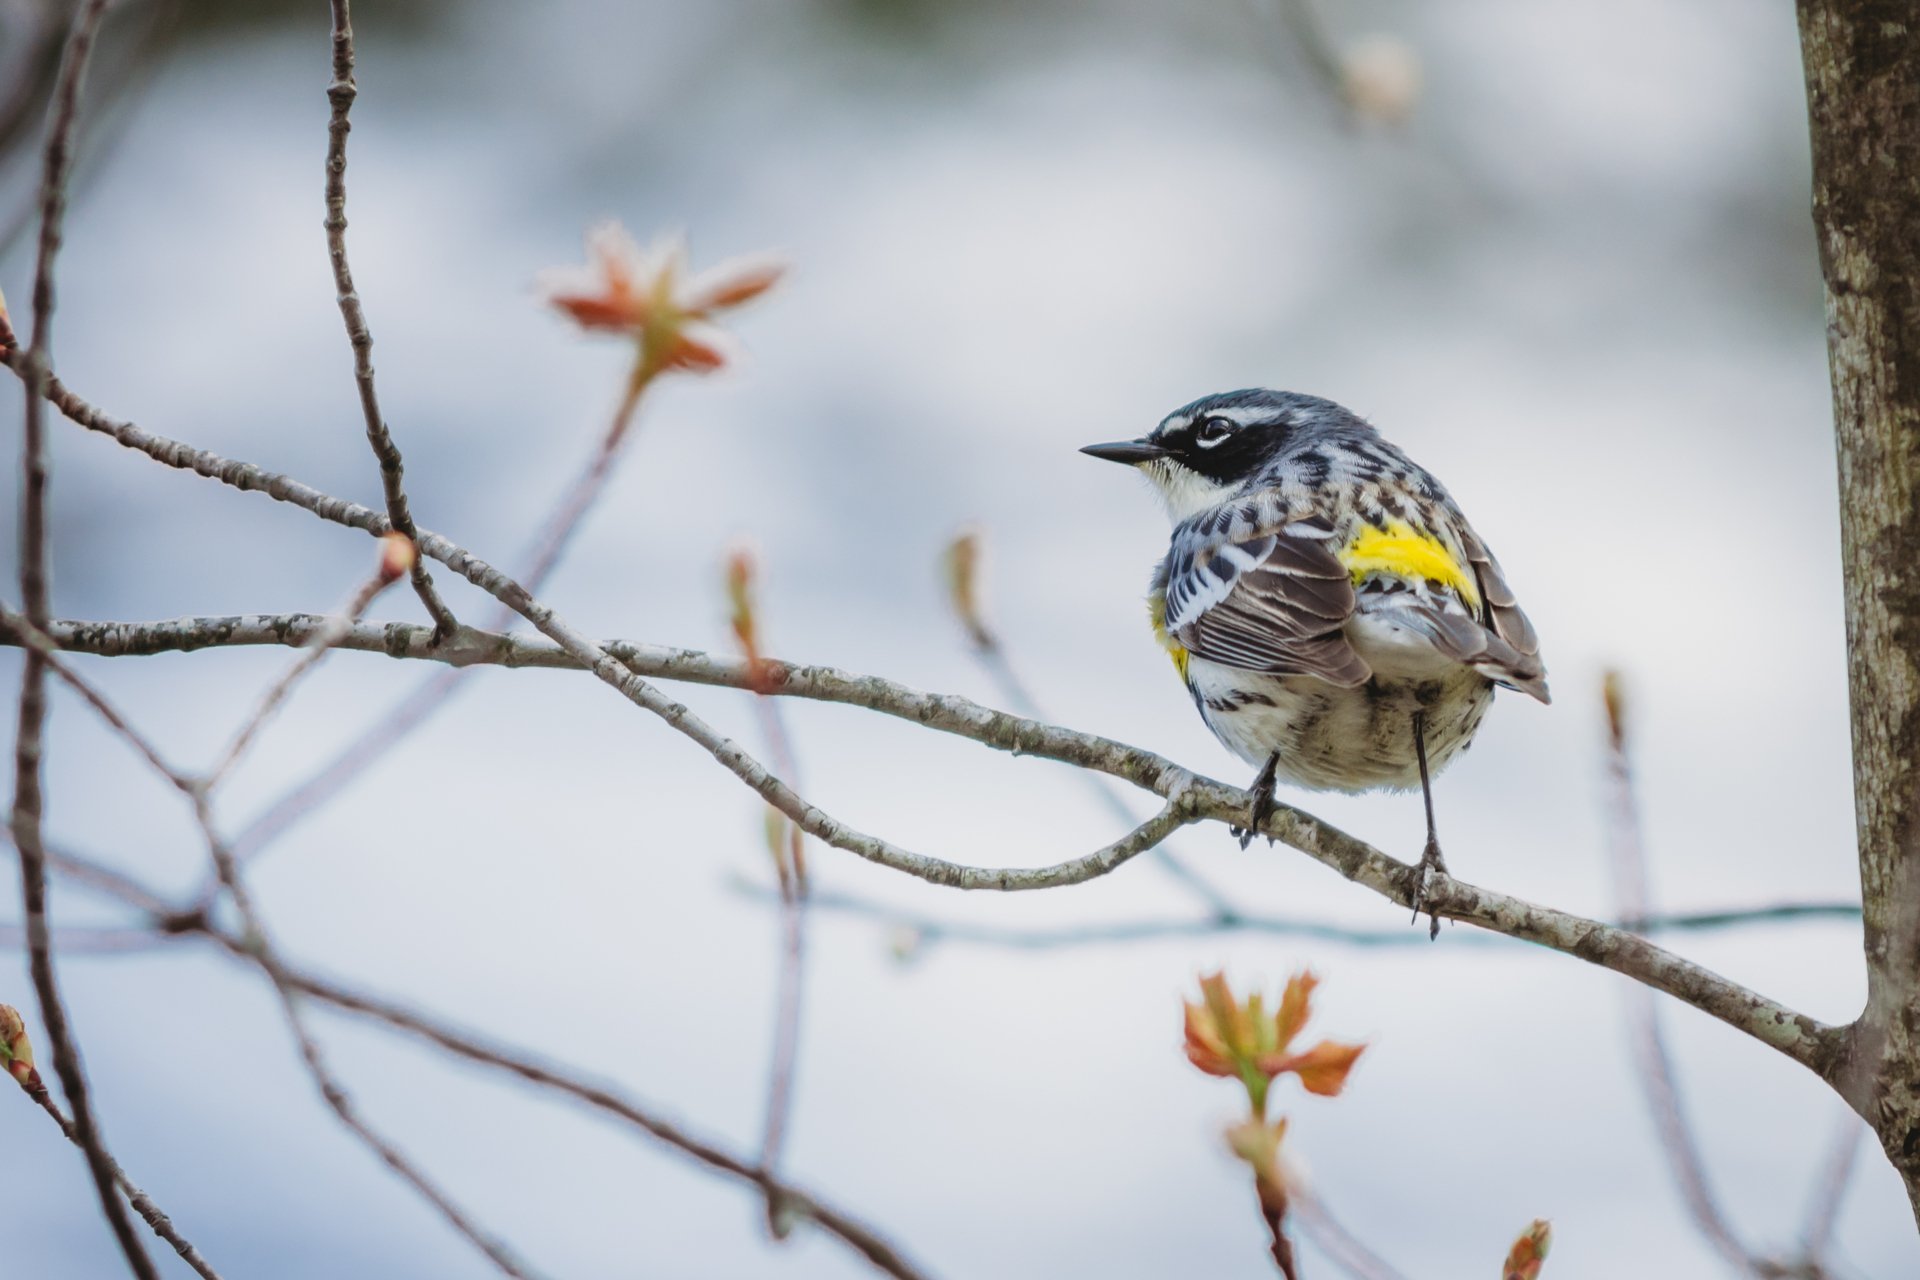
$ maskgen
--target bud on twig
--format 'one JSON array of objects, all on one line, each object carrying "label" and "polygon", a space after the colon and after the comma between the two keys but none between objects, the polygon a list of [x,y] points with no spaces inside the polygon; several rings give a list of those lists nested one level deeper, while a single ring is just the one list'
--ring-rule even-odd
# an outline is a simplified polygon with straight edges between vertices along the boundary
[{"label": "bud on twig", "polygon": [[1546,1219],[1535,1219],[1515,1241],[1503,1266],[1503,1280],[1538,1280],[1551,1243],[1551,1225]]},{"label": "bud on twig", "polygon": [[796,876],[804,874],[804,832],[784,814],[769,805],[764,809],[764,834],[767,848],[774,863],[784,893],[792,889]]},{"label": "bud on twig", "polygon": [[1288,1186],[1281,1168],[1279,1152],[1288,1125],[1284,1118],[1270,1124],[1256,1117],[1226,1131],[1228,1142],[1233,1153],[1252,1167],[1261,1214],[1270,1232],[1272,1256],[1286,1280],[1296,1280],[1297,1274],[1291,1242],[1286,1233],[1286,1218],[1289,1208]]},{"label": "bud on twig", "polygon": [[1267,1015],[1262,995],[1255,993],[1243,1001],[1237,999],[1221,972],[1201,977],[1201,1001],[1184,1003],[1186,1050],[1190,1062],[1207,1074],[1239,1079],[1247,1091],[1251,1115],[1225,1134],[1232,1152],[1252,1168],[1261,1212],[1271,1236],[1271,1255],[1286,1280],[1297,1280],[1296,1264],[1285,1222],[1289,1207],[1288,1185],[1278,1155],[1288,1124],[1284,1117],[1270,1123],[1266,1117],[1270,1084],[1282,1074],[1293,1073],[1310,1092],[1331,1097],[1340,1093],[1364,1045],[1324,1041],[1301,1053],[1292,1052],[1292,1045],[1311,1016],[1311,996],[1319,980],[1304,970],[1289,979],[1273,1015]]},{"label": "bud on twig", "polygon": [[951,606],[975,647],[986,651],[996,647],[995,638],[985,624],[980,607],[979,583],[982,553],[982,538],[977,528],[969,527],[957,534],[942,555],[942,563]]},{"label": "bud on twig", "polygon": [[37,1093],[43,1086],[34,1064],[33,1053],[22,1016],[11,1006],[0,1004],[0,1065],[26,1090]]},{"label": "bud on twig", "polygon": [[757,694],[772,693],[773,684],[771,666],[766,660],[761,649],[754,587],[758,571],[757,558],[750,545],[739,543],[728,553],[726,565],[726,589],[730,612],[729,623],[747,663],[749,687]]},{"label": "bud on twig", "polygon": [[11,322],[4,294],[0,292],[0,351],[9,351],[16,347],[17,341]]},{"label": "bud on twig", "polygon": [[1385,125],[1398,125],[1409,117],[1420,96],[1422,81],[1419,57],[1405,41],[1392,35],[1373,35],[1358,42],[1341,58],[1341,90],[1353,112],[1364,121]]},{"label": "bud on twig", "polygon": [[1602,694],[1608,722],[1611,745],[1616,752],[1623,752],[1625,745],[1625,723],[1627,698],[1623,677],[1619,671],[1610,669],[1604,672]]},{"label": "bud on twig", "polygon": [[380,582],[384,585],[390,584],[410,574],[417,560],[417,549],[412,540],[397,532],[389,532],[381,538],[381,552],[378,571]]}]

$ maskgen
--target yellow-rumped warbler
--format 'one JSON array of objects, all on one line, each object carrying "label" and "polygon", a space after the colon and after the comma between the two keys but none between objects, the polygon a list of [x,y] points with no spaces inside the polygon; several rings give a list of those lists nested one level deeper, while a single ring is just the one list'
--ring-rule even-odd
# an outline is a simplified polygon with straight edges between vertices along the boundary
[{"label": "yellow-rumped warbler", "polygon": [[1492,555],[1440,483],[1355,414],[1323,398],[1269,390],[1246,390],[1205,397],[1173,412],[1142,440],[1087,446],[1092,456],[1134,465],[1153,482],[1174,524],[1169,551],[1154,573],[1149,600],[1150,619],[1211,731],[1233,752],[1260,767],[1242,848],[1271,812],[1275,779],[1321,790],[1422,789],[1429,833],[1414,888],[1415,917],[1434,872],[1446,872],[1434,828],[1430,777],[1467,747],[1499,684],[1549,702],[1537,638]]}]

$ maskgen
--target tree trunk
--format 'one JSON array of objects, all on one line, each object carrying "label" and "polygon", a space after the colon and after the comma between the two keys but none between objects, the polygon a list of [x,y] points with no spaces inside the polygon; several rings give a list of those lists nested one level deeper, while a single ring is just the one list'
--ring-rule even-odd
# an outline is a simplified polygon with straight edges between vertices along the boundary
[{"label": "tree trunk", "polygon": [[1873,1128],[1906,1184],[1920,1221],[1920,504],[1920,11],[1911,0],[1798,0],[1813,153],[1813,210],[1826,288],[1829,351],[1838,456],[1858,842],[1863,896],[1868,1002],[1830,1079]]}]

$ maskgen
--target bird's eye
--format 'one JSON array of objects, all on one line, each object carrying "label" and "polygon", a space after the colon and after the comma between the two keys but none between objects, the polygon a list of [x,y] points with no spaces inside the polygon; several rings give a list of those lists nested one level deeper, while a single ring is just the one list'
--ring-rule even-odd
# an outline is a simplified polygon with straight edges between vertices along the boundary
[{"label": "bird's eye", "polygon": [[1194,431],[1195,443],[1202,447],[1213,447],[1219,445],[1232,435],[1239,425],[1231,419],[1221,416],[1209,416],[1198,423]]}]

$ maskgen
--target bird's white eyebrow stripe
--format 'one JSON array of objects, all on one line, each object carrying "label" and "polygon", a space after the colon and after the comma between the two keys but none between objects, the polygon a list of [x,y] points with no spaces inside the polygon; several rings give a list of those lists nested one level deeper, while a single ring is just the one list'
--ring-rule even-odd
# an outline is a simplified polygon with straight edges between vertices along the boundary
[{"label": "bird's white eyebrow stripe", "polygon": [[[1232,406],[1213,409],[1190,416],[1170,417],[1159,424],[1153,433],[1156,438],[1179,434],[1194,428],[1210,418],[1222,418],[1242,428],[1270,414],[1272,409],[1259,406]],[[1224,442],[1229,437],[1223,436],[1210,440],[1200,439],[1196,434],[1195,443],[1199,448],[1213,448]]]}]

